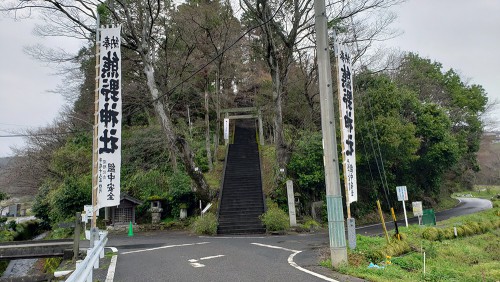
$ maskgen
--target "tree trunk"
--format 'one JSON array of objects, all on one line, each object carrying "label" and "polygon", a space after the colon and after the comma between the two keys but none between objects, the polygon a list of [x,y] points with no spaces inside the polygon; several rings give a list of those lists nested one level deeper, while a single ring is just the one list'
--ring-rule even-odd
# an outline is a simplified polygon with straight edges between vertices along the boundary
[{"label": "tree trunk", "polygon": [[280,71],[279,67],[276,63],[272,71],[273,88],[274,108],[274,127],[275,141],[277,162],[280,169],[286,169],[287,161],[287,146],[285,142],[284,135],[283,123],[282,108],[282,90],[280,78]]},{"label": "tree trunk", "polygon": [[197,188],[199,189],[198,193],[204,200],[208,199],[209,186],[206,181],[203,175],[194,162],[194,154],[188,144],[182,136],[176,134],[171,120],[165,109],[167,109],[158,97],[159,97],[159,92],[154,75],[154,69],[152,65],[145,54],[142,54],[142,60],[144,64],[144,72],[147,79],[147,83],[151,96],[154,101],[154,108],[163,130],[169,147],[171,151],[175,152],[175,155],[179,156],[184,164],[187,173],[195,183]]},{"label": "tree trunk", "polygon": [[220,65],[219,63],[218,69],[216,73],[216,82],[215,84],[216,88],[215,92],[216,98],[216,125],[214,143],[214,156],[217,156],[218,147],[219,143],[221,123],[221,115],[220,113],[221,109],[220,98],[221,100],[220,93]]},{"label": "tree trunk", "polygon": [[212,162],[211,145],[210,138],[210,132],[209,113],[208,92],[206,89],[204,97],[205,103],[205,123],[206,129],[205,133],[206,153],[207,161],[209,169],[209,171],[212,171],[213,167]]}]

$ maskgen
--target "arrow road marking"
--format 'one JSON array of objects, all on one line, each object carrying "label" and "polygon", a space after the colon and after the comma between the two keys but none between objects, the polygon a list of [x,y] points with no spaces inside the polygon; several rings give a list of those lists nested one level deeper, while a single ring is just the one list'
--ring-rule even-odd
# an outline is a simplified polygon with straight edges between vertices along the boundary
[{"label": "arrow road marking", "polygon": [[226,255],[217,255],[213,256],[210,256],[201,258],[197,260],[198,259],[190,259],[188,260],[192,266],[196,268],[202,267],[206,266],[204,264],[198,263],[198,261],[211,259],[216,258],[223,257]]}]

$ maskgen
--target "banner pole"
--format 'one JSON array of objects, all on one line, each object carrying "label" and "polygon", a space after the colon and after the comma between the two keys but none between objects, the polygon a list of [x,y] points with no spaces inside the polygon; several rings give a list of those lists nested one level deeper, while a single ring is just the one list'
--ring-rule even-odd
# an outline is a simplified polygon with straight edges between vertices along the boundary
[{"label": "banner pole", "polygon": [[[92,205],[93,207],[92,212],[91,229],[96,228],[97,215],[97,183],[98,161],[98,140],[97,142],[98,134],[98,128],[99,90],[99,59],[100,55],[99,40],[99,30],[100,20],[99,13],[97,13],[96,41],[95,45],[96,49],[96,63],[95,68],[96,72],[95,79],[95,85],[94,114],[93,142],[93,147],[92,160],[93,164],[92,169]],[[92,237],[91,242],[92,244]]]}]

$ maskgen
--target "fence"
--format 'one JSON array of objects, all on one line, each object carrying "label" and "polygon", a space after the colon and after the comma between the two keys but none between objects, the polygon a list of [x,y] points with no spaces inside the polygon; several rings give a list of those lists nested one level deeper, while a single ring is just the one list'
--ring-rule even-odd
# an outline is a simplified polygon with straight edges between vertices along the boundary
[{"label": "fence", "polygon": [[92,282],[94,268],[99,268],[99,259],[104,257],[104,249],[106,244],[108,240],[106,231],[99,231],[99,240],[94,242],[94,247],[88,249],[86,257],[83,261],[77,261],[76,265],[76,269],[69,277],[65,282],[78,282],[83,281]]}]

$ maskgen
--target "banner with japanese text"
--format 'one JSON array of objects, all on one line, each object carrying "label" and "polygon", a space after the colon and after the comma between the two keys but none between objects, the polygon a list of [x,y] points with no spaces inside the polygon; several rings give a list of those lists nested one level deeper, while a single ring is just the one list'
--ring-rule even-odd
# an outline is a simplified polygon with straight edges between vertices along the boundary
[{"label": "banner with japanese text", "polygon": [[121,83],[121,61],[120,36],[121,26],[116,27],[100,29],[100,49],[99,72],[98,71],[99,83],[98,134],[98,154],[97,203],[98,209],[104,207],[119,205],[120,199],[120,179],[121,157],[121,132],[122,110]]},{"label": "banner with japanese text", "polygon": [[356,173],[355,140],[354,106],[353,96],[352,73],[352,67],[351,56],[347,46],[338,43],[337,54],[337,66],[339,97],[340,119],[342,146],[344,173],[346,188],[347,204],[357,201],[357,186]]}]

